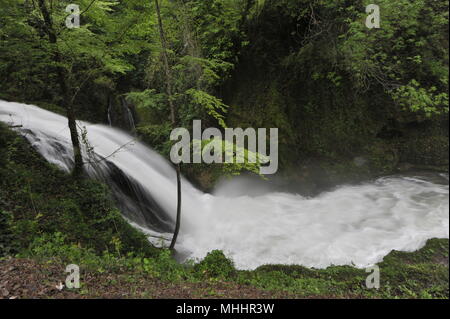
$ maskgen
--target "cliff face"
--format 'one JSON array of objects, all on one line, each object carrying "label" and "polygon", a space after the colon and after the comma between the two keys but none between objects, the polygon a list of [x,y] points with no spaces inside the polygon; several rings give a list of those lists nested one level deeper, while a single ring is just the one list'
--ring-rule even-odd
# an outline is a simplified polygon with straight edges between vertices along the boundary
[{"label": "cliff face", "polygon": [[296,170],[298,176],[313,174],[316,178],[320,177],[312,171],[323,171],[319,175],[329,175],[324,179],[334,179],[333,175],[339,175],[343,178],[362,177],[394,173],[399,169],[412,168],[422,168],[448,171],[448,117],[444,115],[426,119],[411,113],[403,113],[396,111],[396,107],[381,90],[375,90],[359,95],[354,94],[345,88],[336,88],[325,82],[318,83],[305,79],[298,79],[287,76],[286,70],[275,71],[269,66],[257,66],[252,62],[257,58],[248,58],[238,67],[234,76],[224,91],[226,101],[230,106],[229,122],[231,127],[278,127],[280,131],[280,163],[282,170],[290,175]]},{"label": "cliff face", "polygon": [[[306,44],[298,39],[310,21],[297,20],[279,8],[266,6],[258,19],[248,22],[249,45],[243,49],[241,58],[232,77],[222,88],[223,98],[230,108],[227,121],[231,127],[278,127],[280,131],[280,164],[283,172],[296,180],[320,180],[327,185],[412,169],[431,169],[448,171],[448,114],[425,116],[420,112],[413,112],[398,105],[383,85],[372,84],[365,90],[356,89],[352,74],[335,66],[341,63],[332,60],[337,57],[330,52],[333,48],[325,39]],[[339,33],[326,36],[338,41]]]}]

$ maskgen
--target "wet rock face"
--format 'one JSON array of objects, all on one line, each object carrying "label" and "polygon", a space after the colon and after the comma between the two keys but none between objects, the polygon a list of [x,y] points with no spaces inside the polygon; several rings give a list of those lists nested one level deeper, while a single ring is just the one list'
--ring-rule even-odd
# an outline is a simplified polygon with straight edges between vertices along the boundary
[{"label": "wet rock face", "polygon": [[126,218],[138,224],[158,232],[172,232],[174,227],[174,222],[164,210],[157,202],[150,193],[145,190],[141,185],[127,175],[113,163],[106,161],[102,161],[88,171],[89,175],[107,184],[110,188],[114,197],[116,204]]},{"label": "wet rock face", "polygon": [[367,164],[367,159],[364,157],[355,157],[353,161],[355,165],[359,167],[363,166]]},{"label": "wet rock face", "polygon": [[406,142],[400,146],[401,152],[401,161],[419,165],[442,166],[448,166],[449,162],[449,142],[448,137],[442,136],[430,136],[426,137],[419,137]]},{"label": "wet rock face", "polygon": [[126,131],[130,132],[134,132],[136,128],[136,120],[137,116],[134,107],[126,101],[126,99],[122,97],[118,98],[110,98],[108,102],[107,112],[106,117],[106,121],[109,125],[120,128]]}]

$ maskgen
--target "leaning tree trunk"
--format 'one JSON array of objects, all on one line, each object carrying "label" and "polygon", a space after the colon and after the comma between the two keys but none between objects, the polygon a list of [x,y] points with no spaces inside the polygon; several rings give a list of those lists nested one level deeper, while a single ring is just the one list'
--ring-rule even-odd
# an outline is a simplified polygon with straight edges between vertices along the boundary
[{"label": "leaning tree trunk", "polygon": [[62,61],[60,53],[57,46],[57,36],[53,26],[53,22],[44,0],[38,0],[39,8],[44,19],[44,26],[50,42],[54,47],[53,60],[56,65],[56,71],[63,100],[62,104],[66,111],[70,133],[74,154],[74,168],[72,173],[76,177],[80,176],[82,171],[83,161],[77,127],[74,106],[70,98],[65,75],[65,71],[61,64]]},{"label": "leaning tree trunk", "polygon": [[[154,0],[155,4],[158,21],[158,25],[161,45],[163,50],[162,51],[163,60],[166,79],[166,88],[168,97],[168,101],[170,108],[171,116],[171,120],[173,128],[176,128],[176,110],[173,101],[172,79],[171,72],[169,65],[167,53],[167,47],[161,15],[158,0]],[[180,228],[181,220],[181,164],[176,164],[177,190],[177,206],[176,223],[174,232],[172,240],[170,245],[170,249],[173,250],[175,246]]]}]

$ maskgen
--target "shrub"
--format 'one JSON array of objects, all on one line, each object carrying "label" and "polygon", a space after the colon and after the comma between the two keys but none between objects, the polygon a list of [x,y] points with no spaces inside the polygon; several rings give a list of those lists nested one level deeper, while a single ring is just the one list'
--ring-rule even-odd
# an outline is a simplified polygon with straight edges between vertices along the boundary
[{"label": "shrub", "polygon": [[194,268],[197,274],[203,277],[214,279],[226,279],[235,276],[236,272],[233,261],[227,258],[221,250],[215,250],[207,254],[207,255],[200,263],[196,264]]},{"label": "shrub", "polygon": [[16,251],[16,248],[14,242],[14,237],[13,233],[11,229],[12,216],[10,213],[0,210],[0,257],[2,257],[10,255]]}]

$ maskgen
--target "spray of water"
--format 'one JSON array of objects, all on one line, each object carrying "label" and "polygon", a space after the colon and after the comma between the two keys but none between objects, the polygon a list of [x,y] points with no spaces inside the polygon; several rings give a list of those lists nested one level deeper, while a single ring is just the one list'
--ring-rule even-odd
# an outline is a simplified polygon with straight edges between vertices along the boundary
[{"label": "spray of water", "polygon": [[[406,176],[386,177],[359,186],[343,186],[313,198],[307,198],[294,194],[266,191],[264,195],[249,194],[247,190],[249,186],[238,180],[223,184],[213,195],[202,193],[183,180],[183,216],[178,248],[184,257],[197,259],[203,258],[211,250],[220,249],[233,259],[239,269],[253,269],[264,264],[299,264],[320,269],[331,265],[352,265],[364,267],[377,263],[392,250],[413,251],[422,247],[429,238],[449,238],[449,200],[448,174],[440,178],[431,180],[426,176]],[[132,225],[146,233],[153,243],[162,243],[171,236],[176,202],[175,172],[166,160],[130,135],[110,127],[79,122],[79,127],[85,127],[89,141],[96,155],[90,157],[86,169],[88,174],[109,184],[125,217]],[[72,152],[66,118],[31,105],[0,101],[0,121],[22,126],[19,130],[39,153],[52,163],[67,171],[73,166]]]}]

